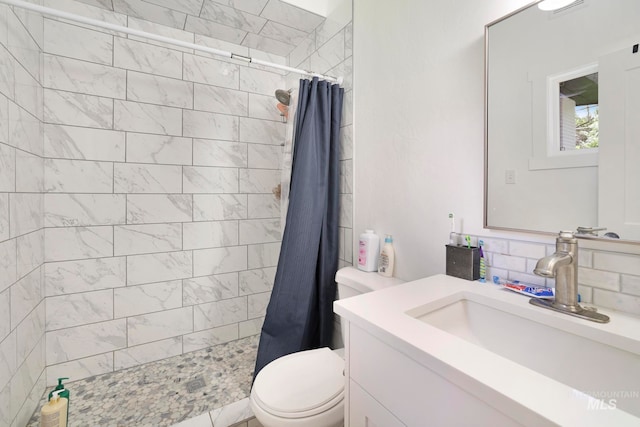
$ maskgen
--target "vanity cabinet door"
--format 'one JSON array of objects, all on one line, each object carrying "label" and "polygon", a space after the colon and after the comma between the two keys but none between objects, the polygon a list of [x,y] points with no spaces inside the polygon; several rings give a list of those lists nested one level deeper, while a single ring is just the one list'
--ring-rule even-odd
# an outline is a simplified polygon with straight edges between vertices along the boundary
[{"label": "vanity cabinet door", "polygon": [[349,385],[350,389],[350,399],[349,426],[352,427],[407,427],[401,422],[365,391],[355,382],[351,380]]}]

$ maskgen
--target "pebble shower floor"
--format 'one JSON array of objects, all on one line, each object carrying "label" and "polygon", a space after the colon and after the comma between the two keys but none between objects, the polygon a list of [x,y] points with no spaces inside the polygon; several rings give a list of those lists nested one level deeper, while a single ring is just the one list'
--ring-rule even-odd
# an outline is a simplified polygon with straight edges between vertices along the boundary
[{"label": "pebble shower floor", "polygon": [[[131,368],[68,383],[70,398],[69,427],[153,427],[168,426],[243,399],[249,395],[257,350],[258,337],[254,336]],[[52,388],[47,388],[39,406],[26,427],[40,427],[39,415],[40,410]]]}]

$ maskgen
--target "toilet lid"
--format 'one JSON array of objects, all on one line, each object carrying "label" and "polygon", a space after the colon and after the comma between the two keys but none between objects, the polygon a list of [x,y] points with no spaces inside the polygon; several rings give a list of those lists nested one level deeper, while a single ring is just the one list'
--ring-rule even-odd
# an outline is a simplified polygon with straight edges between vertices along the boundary
[{"label": "toilet lid", "polygon": [[291,354],[279,358],[265,366],[258,374],[253,385],[252,394],[256,403],[266,411],[281,417],[290,418],[308,417],[325,411],[339,403],[343,399],[344,387],[344,360],[328,348],[304,351]]}]

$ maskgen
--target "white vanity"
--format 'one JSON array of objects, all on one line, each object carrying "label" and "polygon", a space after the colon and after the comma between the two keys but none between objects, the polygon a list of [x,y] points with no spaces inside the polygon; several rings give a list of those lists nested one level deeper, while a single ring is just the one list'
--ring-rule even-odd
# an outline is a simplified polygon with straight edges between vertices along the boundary
[{"label": "white vanity", "polygon": [[334,309],[345,323],[346,393],[345,427],[444,426],[551,426],[640,426],[640,318],[611,311],[602,311],[612,319],[609,324],[599,324],[530,305],[528,298],[487,283],[471,282],[443,275],[437,275],[379,291],[335,302]]}]

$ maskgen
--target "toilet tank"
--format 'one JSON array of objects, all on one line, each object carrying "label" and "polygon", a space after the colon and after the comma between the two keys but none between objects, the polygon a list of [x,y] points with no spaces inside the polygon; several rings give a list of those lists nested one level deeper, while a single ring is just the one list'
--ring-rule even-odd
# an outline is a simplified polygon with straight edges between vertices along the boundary
[{"label": "toilet tank", "polygon": [[[337,299],[342,299],[382,289],[405,282],[402,279],[385,277],[375,272],[365,272],[353,267],[345,267],[337,271],[335,278],[337,285]],[[342,336],[342,330],[339,316],[335,314],[335,319],[332,349],[338,349],[344,347]]]}]

